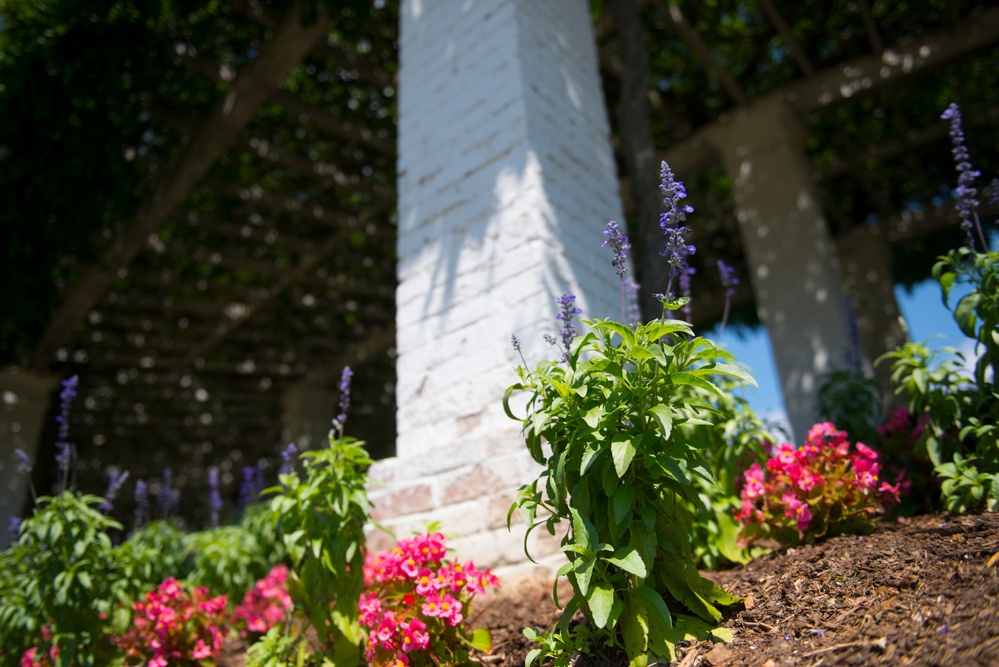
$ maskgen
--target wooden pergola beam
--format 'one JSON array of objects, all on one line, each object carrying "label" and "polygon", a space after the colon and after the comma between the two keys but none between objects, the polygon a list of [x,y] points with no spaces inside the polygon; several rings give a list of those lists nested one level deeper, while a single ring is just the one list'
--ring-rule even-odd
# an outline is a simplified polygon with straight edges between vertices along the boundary
[{"label": "wooden pergola beam", "polygon": [[[395,76],[384,68],[327,36],[324,40],[320,41],[315,48],[318,53],[347,69],[357,72],[360,79],[383,88],[396,87]],[[233,4],[237,10],[243,13],[260,25],[273,29],[279,23],[279,17],[274,10],[256,3],[250,3],[245,0],[236,0]]]},{"label": "wooden pergola beam", "polygon": [[277,280],[268,289],[267,293],[261,293],[258,297],[243,304],[243,314],[238,319],[228,318],[217,325],[214,332],[199,343],[191,347],[187,355],[179,362],[179,366],[188,366],[218,344],[268,304],[272,302],[290,286],[304,279],[318,263],[341,246],[355,229],[362,229],[367,221],[382,210],[373,206],[358,218],[351,218],[324,241],[303,257],[296,266],[281,272]]},{"label": "wooden pergola beam", "polygon": [[[999,9],[992,9],[984,12],[958,32],[951,30],[939,31],[914,42],[892,46],[878,54],[860,57],[823,70],[811,77],[773,92],[759,99],[759,104],[772,103],[774,98],[782,100],[798,113],[803,116],[822,108],[832,107],[862,95],[867,95],[999,41]],[[671,165],[683,165],[686,170],[696,169],[713,161],[714,156],[704,149],[711,144],[706,139],[717,124],[725,122],[724,118],[720,121],[701,127],[686,139],[676,144],[662,157]],[[674,167],[674,173],[683,174],[679,167]]]},{"label": "wooden pergola beam", "polygon": [[881,53],[884,49],[883,41],[867,0],[858,0],[859,7],[871,47],[873,53]]},{"label": "wooden pergola beam", "polygon": [[799,69],[807,76],[813,75],[816,71],[812,63],[782,16],[770,0],[759,0],[762,8],[786,44]]},{"label": "wooden pergola beam", "polygon": [[108,290],[118,276],[145,248],[149,237],[158,229],[273,94],[288,74],[312,48],[317,39],[328,31],[330,17],[322,13],[312,25],[303,25],[300,3],[294,3],[274,36],[263,48],[259,57],[242,72],[218,102],[197,133],[162,179],[152,195],[141,205],[135,221],[106,254],[68,294],[62,305],[52,317],[48,327],[32,356],[31,368],[40,372],[47,369],[57,349],[69,339],[75,327]]},{"label": "wooden pergola beam", "polygon": [[274,95],[273,102],[292,114],[298,115],[307,119],[316,125],[331,132],[338,137],[359,143],[387,156],[395,157],[396,149],[394,141],[379,137],[364,125],[354,123],[315,105],[303,101],[294,95],[282,90]]},{"label": "wooden pergola beam", "polygon": [[[871,159],[880,160],[894,156],[916,147],[941,139],[947,135],[950,129],[946,122],[940,122],[907,132],[905,140],[893,141],[875,145],[849,156],[835,158],[820,168],[813,171],[813,180],[820,181],[862,167],[866,161]],[[964,115],[964,125],[965,129],[994,122],[999,118],[999,108],[993,108],[983,113]]]},{"label": "wooden pergola beam", "polygon": [[717,61],[703,37],[686,20],[676,0],[655,0],[655,6],[663,12],[667,19],[673,26],[681,38],[702,62],[708,70],[719,82],[728,97],[738,106],[743,106],[749,103],[749,98],[731,74]]}]

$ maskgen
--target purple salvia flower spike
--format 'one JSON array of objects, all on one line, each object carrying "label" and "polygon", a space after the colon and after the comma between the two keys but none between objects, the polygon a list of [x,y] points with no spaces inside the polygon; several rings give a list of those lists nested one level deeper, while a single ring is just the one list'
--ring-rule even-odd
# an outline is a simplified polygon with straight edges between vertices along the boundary
[{"label": "purple salvia flower spike", "polygon": [[210,524],[213,528],[218,527],[219,523],[220,514],[223,507],[223,500],[220,493],[219,486],[219,472],[217,467],[213,466],[208,470],[207,480],[209,489],[208,503],[210,514]]},{"label": "purple salvia flower spike", "polygon": [[104,498],[104,502],[100,505],[100,509],[106,514],[113,510],[113,504],[121,487],[127,479],[129,475],[128,471],[124,471],[113,469],[109,472],[109,476],[108,486]]},{"label": "purple salvia flower spike", "polygon": [[62,390],[60,394],[60,412],[56,419],[59,426],[56,444],[56,459],[58,474],[58,482],[61,487],[65,488],[73,452],[71,446],[68,441],[70,407],[77,396],[79,377],[74,375],[62,382]]},{"label": "purple salvia flower spike", "polygon": [[339,407],[339,413],[335,419],[334,424],[339,430],[341,437],[343,433],[351,398],[351,380],[354,374],[349,366],[345,366],[342,371],[341,378],[339,385],[340,394]]},{"label": "purple salvia flower spike", "polygon": [[9,541],[11,545],[17,543],[20,538],[20,529],[24,519],[14,516],[10,518],[8,527],[9,537]]},{"label": "purple salvia flower spike", "polygon": [[569,359],[569,351],[572,343],[576,336],[576,331],[572,320],[573,316],[581,313],[582,311],[574,305],[576,298],[572,293],[564,292],[556,301],[560,306],[560,312],[556,315],[556,319],[560,320],[563,326],[559,333],[563,346],[563,358],[567,363]]},{"label": "purple salvia flower spike", "polygon": [[158,497],[158,503],[161,516],[164,520],[168,518],[171,513],[176,510],[179,504],[180,496],[179,490],[173,487],[173,475],[172,468],[168,467],[163,470],[163,478]]},{"label": "purple salvia flower spike", "polygon": [[240,487],[240,508],[245,510],[256,498],[258,491],[256,487],[257,475],[255,466],[245,466],[242,470],[242,479]]},{"label": "purple salvia flower spike", "polygon": [[20,448],[15,448],[15,456],[17,460],[19,473],[23,474],[27,474],[31,472],[33,466],[27,453]]},{"label": "purple salvia flower spike", "polygon": [[966,243],[970,250],[975,251],[974,231],[978,234],[983,250],[987,250],[987,245],[978,219],[977,210],[979,203],[976,197],[979,191],[973,186],[980,172],[973,169],[969,152],[965,144],[965,136],[963,132],[959,106],[952,102],[941,115],[942,119],[950,121],[950,135],[955,166],[958,173],[958,186],[956,190],[957,201],[955,205],[955,210],[961,219],[961,226],[966,234]]},{"label": "purple salvia flower spike", "polygon": [[618,224],[614,221],[609,221],[602,233],[608,237],[601,243],[601,247],[610,247],[614,254],[612,264],[616,269],[620,280],[621,302],[621,318],[624,319],[625,304],[627,299],[625,280],[624,276],[627,271],[627,250],[631,248],[628,237],[620,232]]},{"label": "purple salvia flower spike", "polygon": [[294,470],[295,456],[298,451],[296,445],[293,443],[289,443],[281,453],[281,457],[283,462],[279,470],[279,475],[289,474]]},{"label": "purple salvia flower spike", "polygon": [[661,183],[660,187],[666,209],[660,216],[660,226],[666,238],[665,246],[659,254],[667,259],[669,280],[664,297],[671,299],[675,296],[672,290],[673,283],[689,268],[687,257],[695,252],[695,246],[686,242],[685,235],[690,234],[690,228],[682,224],[686,220],[686,216],[694,210],[691,206],[681,203],[687,197],[683,183],[676,180],[666,161],[661,164]]}]

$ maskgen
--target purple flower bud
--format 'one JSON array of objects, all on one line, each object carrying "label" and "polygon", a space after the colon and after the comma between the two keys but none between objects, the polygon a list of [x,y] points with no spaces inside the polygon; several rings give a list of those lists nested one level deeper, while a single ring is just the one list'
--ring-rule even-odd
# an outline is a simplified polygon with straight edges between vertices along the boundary
[{"label": "purple flower bud", "polygon": [[687,196],[682,182],[677,181],[665,160],[661,166],[661,183],[660,187],[667,210],[660,215],[660,226],[666,238],[665,246],[659,254],[667,259],[669,279],[666,292],[666,298],[673,298],[672,285],[689,267],[687,258],[695,252],[695,246],[686,243],[685,235],[690,233],[690,228],[680,223],[686,222],[686,216],[694,210],[691,206],[680,203]]},{"label": "purple flower bud", "polygon": [[218,527],[221,510],[223,509],[223,501],[219,489],[219,472],[217,467],[213,466],[208,470],[207,480],[209,489],[208,505],[210,512],[210,523],[211,527]]},{"label": "purple flower bud", "polygon": [[9,542],[12,544],[16,543],[20,537],[20,529],[24,519],[15,516],[10,518],[8,527],[9,535]]},{"label": "purple flower bud", "polygon": [[246,509],[250,504],[256,500],[259,491],[257,488],[257,471],[256,466],[245,466],[242,470],[242,479],[240,487],[240,509]]},{"label": "purple flower bud", "polygon": [[611,264],[617,269],[617,273],[622,279],[627,270],[626,264],[627,260],[627,250],[631,248],[628,237],[622,234],[617,223],[611,220],[602,232],[609,237],[601,244],[601,247],[611,247],[614,253],[614,257]]},{"label": "purple flower bud", "polygon": [[961,219],[961,226],[966,234],[966,243],[969,249],[975,251],[975,241],[973,231],[977,230],[983,249],[987,248],[977,215],[978,202],[976,198],[978,190],[974,187],[975,180],[981,173],[973,169],[969,152],[965,144],[965,136],[963,132],[959,106],[952,102],[942,114],[940,118],[950,121],[950,135],[955,166],[958,173],[957,199],[955,209]]},{"label": "purple flower bud", "polygon": [[520,352],[521,350],[521,343],[519,337],[515,334],[511,334],[511,342],[512,346],[515,351]]},{"label": "purple flower bud", "polygon": [[576,297],[570,293],[564,292],[556,301],[561,307],[560,312],[556,315],[556,319],[560,320],[563,324],[562,328],[559,333],[563,344],[564,360],[568,363],[569,355],[569,351],[572,343],[576,336],[576,332],[572,320],[573,316],[582,312],[579,308],[575,307],[574,304]]},{"label": "purple flower bud", "polygon": [[295,456],[298,451],[296,445],[293,443],[289,443],[285,449],[280,453],[283,461],[282,465],[279,470],[279,474],[289,474],[294,470]]},{"label": "purple flower bud", "polygon": [[60,394],[60,412],[56,419],[59,426],[56,444],[56,459],[58,475],[58,483],[64,486],[68,477],[68,473],[73,453],[71,445],[67,442],[69,427],[69,415],[71,406],[77,395],[79,377],[74,375],[62,382],[62,390]]},{"label": "purple flower bud", "polygon": [[113,509],[113,503],[122,485],[127,479],[129,475],[128,471],[121,471],[113,468],[109,473],[109,477],[108,486],[104,498],[104,502],[100,505],[100,509],[105,513],[110,513]]},{"label": "purple flower bud", "polygon": [[173,477],[172,468],[168,467],[163,470],[163,478],[157,499],[161,518],[167,519],[172,512],[176,510],[179,505],[180,497],[180,490],[173,487]]},{"label": "purple flower bud", "polygon": [[341,393],[339,403],[339,407],[340,411],[335,420],[342,434],[350,404],[351,394],[351,380],[353,373],[349,366],[344,366],[339,387]]},{"label": "purple flower bud", "polygon": [[31,472],[32,466],[30,459],[26,452],[19,448],[15,448],[15,456],[18,462],[18,471],[22,474],[27,474]]},{"label": "purple flower bud", "polygon": [[739,281],[735,274],[735,269],[722,260],[717,260],[717,266],[721,284],[725,289],[726,297],[729,298],[735,294],[735,285],[739,285]]}]

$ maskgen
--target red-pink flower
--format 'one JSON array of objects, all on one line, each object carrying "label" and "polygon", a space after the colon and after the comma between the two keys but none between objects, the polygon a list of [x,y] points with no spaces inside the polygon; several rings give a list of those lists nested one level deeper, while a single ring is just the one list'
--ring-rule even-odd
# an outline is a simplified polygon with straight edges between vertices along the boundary
[{"label": "red-pink flower", "polygon": [[413,618],[410,622],[401,625],[403,635],[401,647],[403,651],[408,652],[425,649],[429,646],[429,635],[426,631],[427,625],[417,618]]},{"label": "red-pink flower", "polygon": [[785,516],[795,520],[798,531],[803,531],[807,529],[809,523],[813,517],[809,506],[794,495],[787,493],[782,498],[782,502],[787,506]]},{"label": "red-pink flower", "polygon": [[269,574],[255,584],[254,588],[247,592],[243,600],[233,614],[234,619],[245,626],[240,632],[245,638],[249,632],[264,634],[271,628],[287,620],[293,605],[287,587],[288,568],[280,564],[273,567]]},{"label": "red-pink flower", "polygon": [[[437,532],[400,540],[392,551],[367,555],[365,571],[368,588],[359,601],[360,623],[368,632],[364,655],[372,667],[405,666],[412,659],[415,664],[453,664],[459,654],[455,652],[472,639],[462,625],[469,601],[487,586],[499,586],[499,580],[487,570],[478,571],[472,562],[446,561],[447,550],[443,536]],[[433,651],[428,657],[420,654],[425,651]],[[429,642],[432,634],[436,641]]]},{"label": "red-pink flower", "polygon": [[764,475],[762,468],[758,463],[754,463],[749,469],[744,472],[745,484],[743,488],[743,494],[745,498],[753,499],[761,497],[765,491],[763,483]]}]

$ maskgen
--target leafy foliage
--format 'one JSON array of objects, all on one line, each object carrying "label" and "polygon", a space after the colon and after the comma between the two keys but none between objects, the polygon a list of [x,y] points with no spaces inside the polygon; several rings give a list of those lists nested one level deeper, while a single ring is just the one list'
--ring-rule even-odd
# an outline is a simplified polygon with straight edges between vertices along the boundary
[{"label": "leafy foliage", "polygon": [[[367,467],[372,463],[361,442],[348,437],[335,438],[331,431],[329,448],[303,452],[300,457],[304,465],[304,476],[295,471],[280,476],[282,487],[272,489],[275,493],[270,504],[271,517],[277,525],[290,561],[288,589],[295,607],[306,615],[307,622],[316,632],[320,651],[331,653],[333,662],[339,667],[359,664],[362,635],[358,622],[357,602],[364,587],[364,525],[368,521],[370,509],[365,488]],[[276,642],[289,660],[304,640],[304,626],[293,643]],[[267,660],[276,660],[281,657],[272,655]]]},{"label": "leafy foliage", "polygon": [[786,442],[774,447],[774,455],[766,461],[765,469],[756,463],[744,473],[745,482],[741,490],[742,508],[736,517],[743,525],[738,538],[748,542],[764,537],[774,537],[783,544],[792,545],[842,533],[864,533],[872,531],[878,514],[883,511],[883,505],[898,501],[902,482],[892,485],[883,480],[878,453],[863,443],[856,443],[854,451],[846,431],[837,430],[831,422],[816,424],[810,429],[803,446],[799,449]]},{"label": "leafy foliage", "polygon": [[908,396],[910,414],[919,415],[920,427],[915,445],[916,454],[932,462],[935,472],[942,480],[941,497],[945,507],[954,512],[994,511],[999,508],[999,390],[995,383],[999,362],[999,251],[977,253],[962,247],[940,258],[932,271],[942,288],[945,307],[951,308],[949,298],[955,285],[965,285],[969,290],[951,310],[960,329],[982,352],[974,367],[973,379],[964,371],[963,355],[951,347],[933,353],[923,344],[911,343],[881,357],[892,361],[892,379],[897,392]]},{"label": "leafy foliage", "polygon": [[863,374],[847,370],[835,370],[825,376],[819,390],[817,400],[817,412],[820,420],[831,422],[847,432],[852,440],[867,443],[877,442],[876,424],[880,423],[882,416],[881,404],[882,398],[880,388],[876,380]]},{"label": "leafy foliage", "polygon": [[107,533],[121,529],[120,524],[102,514],[97,508],[104,502],[102,498],[66,491],[56,496],[38,498],[36,512],[22,524],[18,541],[0,555],[0,634],[3,638],[2,664],[14,666],[25,651],[35,647],[40,654],[48,654],[54,646],[58,649],[60,664],[96,666],[109,664],[116,652],[109,638],[116,627],[122,629],[128,618],[118,610],[123,599],[121,583],[122,563]]},{"label": "leafy foliage", "polygon": [[[528,392],[527,413],[521,420],[529,453],[544,468],[537,480],[522,487],[510,514],[519,509],[530,531],[543,524],[552,535],[563,522],[569,524],[561,545],[569,561],[558,572],[571,583],[574,594],[564,607],[560,623],[543,640],[543,651],[532,656],[554,655],[557,664],[566,664],[570,653],[590,645],[589,633],[625,651],[632,665],[643,666],[650,659],[673,659],[675,644],[690,634],[705,636],[721,617],[720,607],[738,600],[699,575],[690,554],[691,515],[687,503],[699,503],[695,478],[712,479],[703,453],[707,446],[698,429],[714,411],[709,397],[724,393],[707,378],[723,374],[753,383],[743,368],[725,362],[732,357],[703,338],[694,338],[687,322],[659,318],[633,329],[612,321],[590,321],[592,330],[572,344],[565,364],[542,360],[534,371],[518,368],[521,381],[508,389],[503,404],[511,419],[510,396],[517,391]],[[569,621],[581,611],[590,623],[589,630],[570,630]]]},{"label": "leafy foliage", "polygon": [[695,517],[692,536],[693,555],[699,567],[717,569],[736,564],[744,564],[769,551],[764,547],[740,545],[738,538],[739,524],[733,517],[740,507],[738,489],[742,479],[740,473],[754,463],[765,461],[770,447],[777,440],[768,426],[754,413],[746,400],[736,395],[737,379],[723,377],[716,378],[715,383],[722,391],[722,395],[711,395],[709,399],[715,411],[715,424],[697,427],[706,446],[703,452],[712,474],[712,481],[696,475],[694,480],[698,487],[699,503],[690,503],[690,508]]},{"label": "leafy foliage", "polygon": [[434,667],[438,665],[453,667],[472,667],[479,664],[472,656],[472,649],[489,652],[493,644],[489,630],[482,628],[471,630],[467,620],[473,617],[471,605],[476,595],[483,593],[488,586],[499,586],[499,580],[488,570],[479,571],[471,561],[447,560],[447,546],[443,534],[430,532],[399,541],[394,548],[368,557],[365,566],[365,591],[358,604],[361,625],[368,633],[364,655],[369,665],[392,667],[408,664],[412,667]]}]

